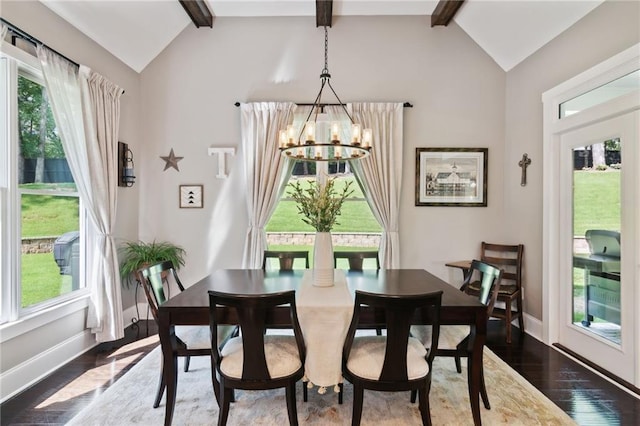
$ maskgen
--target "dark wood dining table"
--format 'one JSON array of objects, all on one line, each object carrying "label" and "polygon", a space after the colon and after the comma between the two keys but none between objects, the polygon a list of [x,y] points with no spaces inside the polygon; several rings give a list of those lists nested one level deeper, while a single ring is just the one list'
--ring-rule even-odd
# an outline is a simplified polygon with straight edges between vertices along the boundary
[{"label": "dark wood dining table", "polygon": [[[177,358],[173,356],[178,344],[173,330],[175,325],[209,325],[209,307],[208,290],[214,290],[231,293],[262,294],[299,288],[303,275],[303,271],[267,271],[260,269],[227,269],[217,270],[170,299],[159,307],[159,337],[161,342],[166,388],[165,425],[171,425],[177,391]],[[361,290],[369,292],[391,295],[403,295],[427,293],[442,290],[441,325],[470,325],[472,331],[469,343],[472,347],[472,355],[469,362],[470,402],[475,426],[481,424],[479,397],[483,358],[483,349],[486,339],[487,320],[486,307],[475,298],[467,295],[425,270],[419,269],[394,269],[386,270],[345,271],[346,279],[350,291]],[[372,310],[369,316],[361,316],[361,322],[370,329],[380,324]],[[273,326],[289,323],[288,310],[283,308],[281,318],[274,314]],[[415,317],[415,324],[428,324],[430,320],[426,316]],[[237,320],[231,312],[226,312],[228,324],[235,324]]]}]

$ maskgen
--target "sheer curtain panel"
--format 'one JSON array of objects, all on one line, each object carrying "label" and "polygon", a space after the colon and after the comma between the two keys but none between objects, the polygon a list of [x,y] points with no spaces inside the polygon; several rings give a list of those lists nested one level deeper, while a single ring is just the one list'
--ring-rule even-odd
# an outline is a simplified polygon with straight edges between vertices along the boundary
[{"label": "sheer curtain panel", "polygon": [[121,88],[84,66],[78,70],[75,66],[44,47],[38,46],[37,50],[52,108],[69,166],[77,186],[80,198],[86,209],[89,219],[87,238],[87,285],[90,290],[91,300],[87,322],[98,342],[117,340],[125,335],[122,313],[121,289],[116,248],[112,233],[115,221],[117,180],[117,142],[119,125]]},{"label": "sheer curtain panel", "polygon": [[267,246],[265,226],[275,209],[293,169],[293,161],[283,157],[278,148],[278,131],[292,122],[295,104],[288,102],[284,103],[274,102],[241,103],[241,127],[243,154],[247,192],[247,205],[249,217],[249,224],[246,237],[243,259],[243,268],[260,268],[262,263],[262,255]]},{"label": "sheer curtain panel", "polygon": [[382,269],[394,269],[400,267],[399,236],[398,228],[402,173],[403,143],[403,103],[352,103],[348,105],[351,110],[354,121],[362,124],[362,128],[371,128],[373,132],[373,147],[370,155],[359,161],[351,161],[351,167],[356,179],[363,190],[364,195],[375,217],[383,228],[379,250]]}]

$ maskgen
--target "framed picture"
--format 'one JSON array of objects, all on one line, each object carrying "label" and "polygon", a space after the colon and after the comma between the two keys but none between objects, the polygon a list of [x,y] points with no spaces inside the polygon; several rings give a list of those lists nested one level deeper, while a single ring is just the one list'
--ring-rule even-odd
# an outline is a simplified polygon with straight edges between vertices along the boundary
[{"label": "framed picture", "polygon": [[179,208],[203,208],[203,185],[179,185]]},{"label": "framed picture", "polygon": [[416,148],[415,206],[444,206],[487,207],[487,178],[488,148]]}]

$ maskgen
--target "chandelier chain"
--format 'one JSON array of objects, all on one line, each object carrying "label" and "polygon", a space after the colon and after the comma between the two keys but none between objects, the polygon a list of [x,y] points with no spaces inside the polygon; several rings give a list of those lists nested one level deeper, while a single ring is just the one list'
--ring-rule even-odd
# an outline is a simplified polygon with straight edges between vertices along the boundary
[{"label": "chandelier chain", "polygon": [[328,67],[328,31],[326,26],[324,26],[325,35],[324,42],[324,68],[322,72],[324,74],[329,74]]}]

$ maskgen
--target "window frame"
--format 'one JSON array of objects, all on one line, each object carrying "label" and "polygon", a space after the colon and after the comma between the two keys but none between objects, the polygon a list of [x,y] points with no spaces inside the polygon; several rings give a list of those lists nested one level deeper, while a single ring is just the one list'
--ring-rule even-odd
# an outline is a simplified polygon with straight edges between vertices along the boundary
[{"label": "window frame", "polygon": [[[10,335],[27,331],[35,327],[42,320],[33,322],[31,326],[25,326],[22,321],[42,315],[50,321],[66,314],[71,310],[82,309],[88,306],[89,290],[86,285],[87,217],[85,208],[77,192],[63,194],[56,192],[43,194],[36,190],[24,190],[19,187],[17,170],[19,143],[18,114],[18,77],[21,75],[44,86],[44,80],[37,58],[3,41],[0,55],[0,123],[6,131],[0,134],[0,153],[4,154],[0,160],[0,215],[2,219],[0,227],[0,251],[5,254],[0,261],[0,326],[3,332],[2,340],[6,340],[7,327],[12,324],[20,325]],[[78,289],[34,304],[23,308],[21,304],[21,239],[21,194],[76,196],[79,200],[80,261],[79,276],[80,285]]]}]

